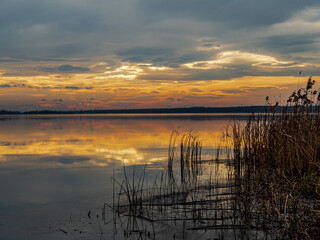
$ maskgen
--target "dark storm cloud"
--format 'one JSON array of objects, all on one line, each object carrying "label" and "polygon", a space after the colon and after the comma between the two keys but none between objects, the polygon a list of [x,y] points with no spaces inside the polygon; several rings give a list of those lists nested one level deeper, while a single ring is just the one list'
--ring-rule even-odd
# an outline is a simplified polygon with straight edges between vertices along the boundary
[{"label": "dark storm cloud", "polygon": [[[74,1],[63,2],[61,1],[43,1],[39,0],[21,1],[9,1],[5,0],[0,2],[0,20],[1,36],[0,41],[1,45],[0,52],[2,55],[17,56],[26,59],[61,57],[68,57],[83,53],[85,44],[84,40],[77,40],[80,34],[81,29],[86,32],[90,32],[90,23],[97,21],[95,14],[86,11],[85,6],[80,6],[83,4],[78,4]],[[81,52],[76,52],[82,50]]]},{"label": "dark storm cloud", "polygon": [[86,72],[90,71],[90,68],[81,67],[70,65],[63,65],[53,68],[42,68],[41,70],[45,72],[66,72],[73,73],[82,72]]},{"label": "dark storm cloud", "polygon": [[[84,0],[54,1],[32,0],[1,0],[0,5],[0,54],[3,61],[13,59],[60,62],[65,59],[72,59],[76,61],[102,59],[107,62],[144,62],[177,68],[182,64],[195,61],[201,61],[213,59],[220,51],[236,50],[250,52],[267,52],[271,56],[275,55],[282,58],[300,61],[292,53],[311,52],[317,47],[316,43],[320,41],[320,36],[310,33],[302,35],[294,34],[287,35],[285,31],[276,36],[272,33],[261,36],[265,29],[271,26],[285,21],[308,8],[314,9],[320,6],[319,1],[315,0],[241,0],[151,0]],[[51,68],[43,68],[42,71],[51,72],[89,72],[89,68],[67,65]],[[250,66],[246,65],[233,75],[225,72],[224,79],[239,74],[255,73]],[[200,39],[210,39],[205,41]]]},{"label": "dark storm cloud", "polygon": [[314,34],[311,36],[306,35],[274,36],[268,37],[261,39],[257,39],[256,46],[263,46],[265,50],[266,49],[273,51],[279,52],[284,54],[291,53],[300,53],[312,51],[315,49],[315,44],[319,41],[320,37],[320,34],[316,35]]},{"label": "dark storm cloud", "polygon": [[146,0],[139,1],[139,6],[147,10],[145,12],[151,15],[157,14],[158,17],[174,17],[181,18],[179,17],[197,19],[205,21],[209,21],[229,23],[237,23],[237,25],[255,26],[268,25],[285,20],[295,12],[300,10],[304,7],[310,5],[314,5],[318,3],[316,0],[308,0],[304,1],[296,0],[281,0],[283,1],[273,0],[266,1],[260,0],[244,0],[240,1],[234,0],[201,0],[197,1],[191,0],[154,0],[152,1]]},{"label": "dark storm cloud", "polygon": [[[241,1],[231,0],[202,0],[198,1],[188,0],[184,1],[176,0],[157,0],[153,1],[143,0],[139,0],[139,10],[143,12],[141,16],[142,24],[152,27],[155,36],[153,45],[147,49],[142,49],[137,46],[135,51],[121,51],[119,55],[122,60],[138,62],[146,59],[155,64],[160,64],[171,67],[177,67],[181,64],[194,61],[214,59],[216,54],[221,51],[236,50],[247,52],[262,52],[271,56],[275,56],[286,59],[295,60],[290,54],[306,51],[312,51],[315,47],[314,43],[320,40],[315,34],[306,34],[300,37],[297,28],[297,36],[293,35],[287,36],[284,29],[283,36],[274,36],[270,33],[271,36],[260,36],[264,29],[278,23],[284,22],[291,18],[300,12],[307,8],[320,7],[319,2],[312,0],[304,1],[292,0],[279,1],[275,0],[267,1],[245,0]],[[222,74],[220,69],[213,74],[220,79],[225,79],[257,73],[257,69],[252,68],[250,64],[245,65],[238,65],[239,69],[230,72],[230,68]],[[169,46],[173,49],[169,51],[156,51],[163,46]],[[208,51],[195,51],[197,44]],[[197,73],[189,76],[190,79],[195,77]],[[201,75],[206,75],[206,71],[202,71]],[[277,41],[281,41],[276,48]],[[208,40],[198,40],[203,38]],[[135,49],[135,46],[130,49],[129,50]],[[162,42],[163,38],[167,40]],[[302,38],[306,39],[305,43]],[[150,50],[152,47],[154,51]]]}]

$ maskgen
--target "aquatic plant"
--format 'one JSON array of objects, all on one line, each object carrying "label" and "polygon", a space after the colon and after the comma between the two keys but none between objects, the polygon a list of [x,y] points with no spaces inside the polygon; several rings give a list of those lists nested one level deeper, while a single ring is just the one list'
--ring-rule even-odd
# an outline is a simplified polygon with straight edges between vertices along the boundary
[{"label": "aquatic plant", "polygon": [[[218,161],[218,159],[203,159],[202,152],[202,144],[198,137],[192,133],[183,134],[180,138],[178,132],[173,131],[170,141],[167,164],[163,168],[158,177],[151,183],[145,182],[145,176],[148,170],[146,166],[139,174],[134,169],[132,178],[129,178],[126,168],[124,168],[124,179],[120,184],[116,179],[115,182],[119,185],[118,199],[113,203],[112,208],[119,219],[118,222],[123,228],[123,232],[132,232],[138,238],[150,236],[154,236],[154,225],[161,223],[170,223],[174,225],[178,225],[187,231],[193,231],[214,230],[217,236],[223,236],[225,231],[237,231],[243,228],[240,221],[240,217],[233,210],[232,206],[235,205],[235,189],[232,171],[228,171],[226,176],[221,176],[220,169],[222,164],[225,168],[233,168],[226,159]],[[216,156],[219,156],[222,147],[217,147]],[[179,136],[180,141],[177,147],[177,140]],[[149,223],[149,227],[142,224]]]},{"label": "aquatic plant", "polygon": [[[267,96],[267,105],[265,115],[251,115],[245,123],[235,121],[221,139],[221,146],[216,147],[215,158],[204,159],[202,155],[202,144],[198,137],[191,133],[181,136],[179,145],[177,146],[179,135],[176,131],[172,133],[168,150],[168,161],[152,184],[145,179],[148,169],[146,165],[139,174],[134,170],[130,178],[125,167],[123,168],[124,178],[122,182],[114,181],[118,186],[119,190],[111,207],[117,217],[114,222],[121,226],[125,237],[135,239],[143,239],[156,238],[156,224],[163,223],[174,227],[173,239],[179,238],[175,231],[179,230],[200,233],[212,238],[283,239],[316,239],[320,234],[320,114],[317,93],[313,88],[315,82],[310,76],[306,87],[293,92],[289,99],[287,106],[271,105]],[[222,167],[228,172],[225,176],[221,176]]]},{"label": "aquatic plant", "polygon": [[288,105],[277,110],[268,102],[269,107],[264,115],[252,115],[241,129],[237,123],[233,127],[233,138],[237,172],[242,186],[240,193],[242,197],[241,204],[249,203],[250,206],[238,208],[248,214],[247,208],[252,208],[248,213],[253,214],[259,212],[264,220],[268,221],[274,237],[294,239],[314,239],[320,235],[320,137],[320,113],[318,103],[319,96],[315,99],[317,92],[313,88],[315,81],[310,77],[307,82],[306,88],[300,88],[291,95],[288,100]]}]

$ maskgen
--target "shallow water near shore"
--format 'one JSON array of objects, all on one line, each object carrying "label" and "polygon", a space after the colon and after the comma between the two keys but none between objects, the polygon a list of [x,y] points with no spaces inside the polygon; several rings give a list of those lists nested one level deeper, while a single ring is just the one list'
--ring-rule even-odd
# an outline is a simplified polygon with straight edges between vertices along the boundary
[{"label": "shallow water near shore", "polygon": [[[201,139],[203,148],[202,152],[207,159],[214,158],[213,148],[217,145],[221,132],[235,119],[242,119],[243,115],[202,114],[194,115],[181,114],[174,115],[55,115],[21,116],[0,116],[0,234],[3,239],[90,239],[94,238],[109,239],[113,237],[117,239],[127,238],[122,233],[115,236],[115,229],[113,225],[113,215],[111,209],[105,209],[103,217],[102,211],[105,202],[112,202],[113,189],[112,180],[113,176],[118,179],[123,178],[123,165],[128,166],[128,171],[132,170],[134,165],[138,169],[147,164],[149,172],[149,178],[152,179],[167,160],[169,141],[172,130],[176,130],[181,134],[192,131]],[[162,236],[173,234],[164,226],[158,226],[159,232],[163,231]],[[178,238],[193,239],[185,237],[183,227],[175,226],[182,231],[174,236]],[[197,232],[197,237],[201,237],[201,233]]]}]

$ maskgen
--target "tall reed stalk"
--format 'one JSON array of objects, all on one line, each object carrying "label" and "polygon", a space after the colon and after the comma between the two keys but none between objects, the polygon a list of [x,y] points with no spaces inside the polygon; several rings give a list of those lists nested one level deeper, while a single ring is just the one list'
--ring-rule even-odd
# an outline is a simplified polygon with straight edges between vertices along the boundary
[{"label": "tall reed stalk", "polygon": [[320,236],[320,118],[319,105],[314,100],[317,91],[311,90],[314,83],[310,76],[306,87],[294,92],[289,98],[287,106],[283,107],[268,105],[264,115],[252,116],[248,119],[244,127],[240,127],[238,123],[233,124],[233,139],[235,163],[236,168],[242,188],[240,189],[241,203],[240,210],[251,215],[251,220],[255,212],[261,213],[265,222],[267,219],[270,227],[273,231],[274,237],[294,239],[312,239]]},{"label": "tall reed stalk", "polygon": [[[127,217],[127,223],[124,231],[125,235],[137,233],[138,239],[146,239],[156,235],[149,232],[151,228],[154,234],[154,223],[170,223],[183,228],[183,238],[185,230],[192,231],[212,231],[210,237],[224,238],[225,234],[231,239],[319,239],[320,233],[320,110],[319,106],[320,94],[312,89],[315,82],[309,77],[306,88],[301,88],[293,93],[288,100],[288,106],[282,107],[277,103],[273,106],[267,101],[266,111],[264,115],[252,115],[245,123],[235,121],[232,126],[231,132],[226,132],[222,142],[227,143],[232,142],[233,148],[226,144],[224,150],[220,145],[217,149],[215,159],[203,160],[202,155],[202,142],[193,134],[189,133],[181,137],[179,146],[177,146],[178,132],[173,131],[170,140],[167,163],[157,179],[150,185],[145,182],[146,166],[140,175],[133,171],[132,180],[124,167],[124,173],[125,179],[120,183],[115,180],[119,187],[118,200],[113,205],[113,209],[120,219],[123,227],[123,217]],[[220,169],[223,165],[228,177],[222,178]],[[153,228],[147,227],[146,222],[150,223]],[[227,159],[218,159],[225,155]]]}]

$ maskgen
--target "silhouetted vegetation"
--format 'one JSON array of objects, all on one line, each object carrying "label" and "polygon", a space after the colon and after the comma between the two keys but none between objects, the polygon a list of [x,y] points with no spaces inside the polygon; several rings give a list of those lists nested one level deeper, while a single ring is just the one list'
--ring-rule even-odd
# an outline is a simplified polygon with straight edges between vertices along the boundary
[{"label": "silhouetted vegetation", "polygon": [[136,239],[156,238],[156,224],[163,223],[171,225],[178,231],[182,229],[183,237],[179,236],[173,231],[172,239],[183,238],[186,231],[190,234],[198,233],[197,238],[205,238],[256,239],[318,239],[320,235],[320,112],[318,107],[319,93],[312,89],[315,82],[309,77],[306,87],[293,92],[288,101],[288,105],[280,108],[279,103],[271,105],[267,99],[267,107],[264,114],[251,116],[246,122],[235,122],[225,133],[221,139],[221,145],[215,149],[215,157],[206,160],[202,155],[201,141],[194,135],[188,134],[181,137],[180,144],[176,146],[178,133],[173,132],[170,142],[167,164],[157,179],[150,183],[145,180],[147,165],[139,175],[134,171],[131,179],[124,168],[125,179],[118,183],[119,191],[112,207],[116,216],[114,222],[120,225],[125,237]]},{"label": "silhouetted vegetation", "polygon": [[269,111],[263,116],[252,116],[243,128],[236,123],[233,128],[234,147],[236,168],[243,187],[240,194],[243,199],[239,202],[248,203],[249,213],[254,215],[257,209],[262,210],[263,218],[271,224],[274,231],[275,237],[293,239],[317,239],[320,235],[320,114],[318,106],[319,93],[312,89],[315,82],[309,77],[306,88],[297,89],[288,99],[288,106],[279,114],[275,114],[275,106],[270,106]]}]

